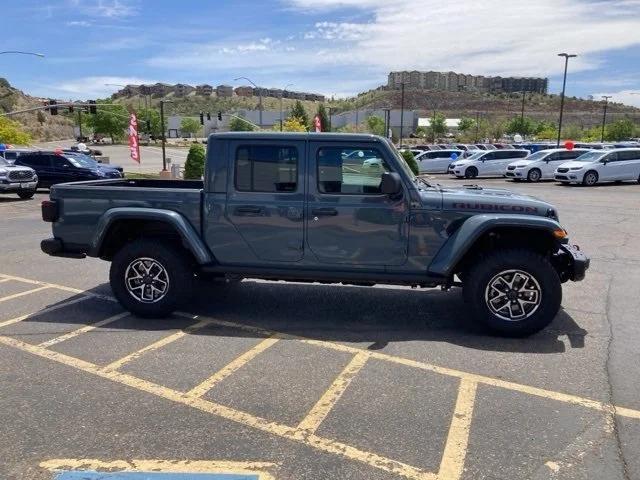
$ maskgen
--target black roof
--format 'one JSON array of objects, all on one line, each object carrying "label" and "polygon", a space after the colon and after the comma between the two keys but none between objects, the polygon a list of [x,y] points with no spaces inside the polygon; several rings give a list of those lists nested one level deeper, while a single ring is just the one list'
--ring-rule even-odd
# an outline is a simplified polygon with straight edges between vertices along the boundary
[{"label": "black roof", "polygon": [[375,142],[386,141],[383,137],[371,134],[335,133],[297,132],[282,132],[260,131],[252,132],[223,132],[210,134],[209,138],[216,139],[229,139],[282,140],[295,140],[299,141],[304,140],[341,141],[368,142]]}]

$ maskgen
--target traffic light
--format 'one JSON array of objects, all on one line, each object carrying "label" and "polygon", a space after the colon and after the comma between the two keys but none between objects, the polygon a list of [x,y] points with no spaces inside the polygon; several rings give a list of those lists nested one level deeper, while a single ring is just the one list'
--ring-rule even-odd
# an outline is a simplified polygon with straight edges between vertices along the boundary
[{"label": "traffic light", "polygon": [[203,112],[200,112],[199,116],[200,118],[200,124],[203,125],[204,125],[204,116]]},{"label": "traffic light", "polygon": [[222,112],[220,111],[218,111],[217,117],[219,121],[222,121]]},{"label": "traffic light", "polygon": [[90,104],[89,107],[89,113],[92,114],[97,114],[96,100],[89,100],[88,103]]},{"label": "traffic light", "polygon": [[211,116],[210,112],[207,112],[207,120],[211,120]]},{"label": "traffic light", "polygon": [[51,115],[58,115],[58,110],[56,106],[54,105],[57,105],[57,101],[52,99],[49,99],[49,110]]}]

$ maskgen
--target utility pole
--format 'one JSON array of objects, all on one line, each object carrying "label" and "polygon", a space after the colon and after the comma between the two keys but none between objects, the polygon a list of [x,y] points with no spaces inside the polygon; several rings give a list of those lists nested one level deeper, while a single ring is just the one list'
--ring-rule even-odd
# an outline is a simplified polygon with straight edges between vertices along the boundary
[{"label": "utility pole", "polygon": [[522,96],[521,115],[521,123],[523,126],[524,122],[524,117],[525,103],[526,91],[522,91]]},{"label": "utility pole", "polygon": [[566,87],[566,80],[567,76],[568,62],[569,58],[578,57],[574,54],[561,53],[557,55],[565,58],[564,72],[563,81],[563,86],[561,96],[561,100],[559,122],[558,129],[557,144],[558,149],[560,145],[563,115],[564,103]]},{"label": "utility pole", "polygon": [[390,115],[391,109],[386,108],[382,110],[384,111],[384,117],[385,131],[384,136],[385,138],[389,138],[390,120]]},{"label": "utility pole", "polygon": [[435,144],[436,138],[435,126],[436,112],[434,108],[431,124],[432,134],[432,143]]},{"label": "utility pole", "polygon": [[476,111],[476,119],[475,126],[476,134],[475,136],[476,142],[479,142],[479,120],[480,112],[478,111]]},{"label": "utility pole", "polygon": [[284,94],[287,90],[288,87],[293,85],[293,83],[289,83],[283,88],[280,99],[280,130],[282,133],[283,129],[283,102]]},{"label": "utility pole", "polygon": [[331,132],[332,130],[332,114],[333,108],[331,107],[327,107],[328,111],[328,122],[329,120],[328,131]]},{"label": "utility pole", "polygon": [[403,82],[399,85],[401,85],[401,109],[400,124],[399,141],[399,145],[400,147],[402,145],[403,133],[404,107],[405,82]]},{"label": "utility pole", "polygon": [[83,136],[82,131],[82,123],[81,110],[79,107],[78,112],[78,121],[79,131],[79,135],[82,141]]},{"label": "utility pole", "polygon": [[603,116],[601,134],[601,143],[604,142],[604,138],[606,121],[606,116],[607,112],[608,100],[613,96],[609,95],[605,95],[601,97],[605,100],[603,111]]}]

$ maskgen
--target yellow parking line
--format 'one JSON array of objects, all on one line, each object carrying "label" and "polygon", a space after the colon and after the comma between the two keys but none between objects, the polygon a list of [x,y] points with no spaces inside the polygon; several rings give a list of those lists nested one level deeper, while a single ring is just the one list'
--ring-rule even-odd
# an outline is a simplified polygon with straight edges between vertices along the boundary
[{"label": "yellow parking line", "polygon": [[0,273],[0,277],[10,280],[37,285],[45,286],[69,292],[87,296],[113,302],[118,302],[115,298],[109,295],[99,294],[97,293],[53,283],[40,281],[11,275],[3,274]]},{"label": "yellow parking line", "polygon": [[114,370],[106,370],[95,364],[50,350],[36,345],[32,345],[10,337],[0,336],[0,343],[77,369],[157,396],[168,400],[200,410],[261,431],[303,444],[321,451],[341,456],[348,459],[358,461],[378,469],[414,480],[436,480],[436,474],[371,452],[364,451],[346,444],[303,431],[296,428],[267,420],[202,398],[188,396],[181,392]]},{"label": "yellow parking line", "polygon": [[194,397],[201,397],[209,391],[218,383],[232,374],[250,361],[262,352],[263,352],[274,344],[280,340],[272,336],[265,339],[246,352],[241,355],[232,361],[220,370],[212,375],[201,383],[187,392],[187,395]]},{"label": "yellow parking line", "polygon": [[509,390],[580,406],[607,413],[614,411],[617,415],[640,420],[640,410],[617,406],[587,398],[504,380],[449,368],[374,351],[369,351],[343,344],[311,339],[304,337],[276,332],[250,325],[226,321],[213,320],[213,323],[265,335],[277,334],[281,339],[285,338],[299,340],[305,343],[339,351],[356,354],[362,352],[373,358],[410,367],[467,380]]},{"label": "yellow parking line", "polygon": [[53,472],[60,470],[79,470],[102,471],[151,472],[174,473],[199,473],[247,475],[257,476],[259,480],[274,480],[273,476],[264,470],[276,468],[278,464],[272,462],[230,461],[181,460],[139,459],[107,461],[96,459],[50,459],[40,463],[40,467]]},{"label": "yellow parking line", "polygon": [[438,474],[438,480],[459,480],[462,474],[467,451],[470,430],[477,388],[477,383],[466,379],[462,379],[459,387],[457,399],[453,414]]},{"label": "yellow parking line", "polygon": [[60,336],[41,343],[40,342],[39,346],[44,347],[48,347],[62,342],[78,336],[82,334],[114,322],[123,318],[131,314],[128,312],[123,312],[118,314],[97,322],[87,325],[63,335]]},{"label": "yellow parking line", "polygon": [[1,280],[0,278],[0,283],[2,283],[7,282],[12,280],[9,278],[2,278]]},{"label": "yellow parking line", "polygon": [[20,322],[26,319],[35,315],[40,315],[81,302],[89,299],[92,297],[82,296],[71,300],[59,303],[43,309],[39,311],[23,315],[10,319],[0,322],[0,328]]},{"label": "yellow parking line", "polygon": [[367,352],[363,351],[355,355],[329,387],[303,420],[299,423],[298,428],[309,432],[314,433],[341,397],[346,389],[357,374],[364,366],[368,358]]},{"label": "yellow parking line", "polygon": [[[106,371],[116,370],[136,359],[148,352],[156,350],[173,342],[186,335],[213,323],[208,319],[203,319],[196,323],[159,340],[136,351],[119,359],[114,361],[102,368]],[[196,317],[191,317],[195,319]]]},{"label": "yellow parking line", "polygon": [[33,289],[14,294],[10,295],[0,298],[0,302],[8,301],[13,299],[32,294],[45,289],[50,288],[49,286],[42,286]]}]

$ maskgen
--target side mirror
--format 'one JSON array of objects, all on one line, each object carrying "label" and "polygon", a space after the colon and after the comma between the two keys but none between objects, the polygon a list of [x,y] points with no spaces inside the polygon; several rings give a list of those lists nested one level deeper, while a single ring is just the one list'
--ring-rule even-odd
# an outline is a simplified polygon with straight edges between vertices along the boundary
[{"label": "side mirror", "polygon": [[402,184],[401,179],[398,173],[392,172],[386,172],[382,174],[381,181],[381,192],[386,195],[390,195],[390,196],[398,194],[402,188]]}]

